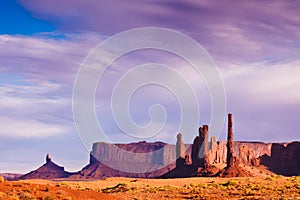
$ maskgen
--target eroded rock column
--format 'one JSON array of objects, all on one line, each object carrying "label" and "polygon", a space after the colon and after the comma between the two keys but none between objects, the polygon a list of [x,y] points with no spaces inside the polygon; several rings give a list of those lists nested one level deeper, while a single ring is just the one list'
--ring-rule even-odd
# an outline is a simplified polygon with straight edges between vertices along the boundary
[{"label": "eroded rock column", "polygon": [[176,149],[176,167],[179,167],[184,165],[185,163],[185,150],[186,152],[185,147],[182,139],[182,135],[180,132],[177,136]]},{"label": "eroded rock column", "polygon": [[233,128],[232,130],[233,124],[232,115],[230,112],[228,115],[228,129],[227,146],[227,167],[230,167],[234,165],[234,159],[233,155],[234,151],[233,146]]},{"label": "eroded rock column", "polygon": [[217,144],[216,137],[214,136],[211,137],[210,150],[210,164],[216,163],[217,161]]},{"label": "eroded rock column", "polygon": [[46,158],[46,163],[47,163],[51,162],[51,158],[49,153],[47,153]]},{"label": "eroded rock column", "polygon": [[203,125],[203,126],[199,128],[199,132],[200,144],[199,158],[204,158],[207,154],[209,149],[209,145],[208,140],[209,129],[208,125]]},{"label": "eroded rock column", "polygon": [[204,125],[200,127],[199,128],[199,136],[196,137],[193,143],[192,148],[192,155],[191,153],[192,159],[192,164],[197,167],[205,167],[207,163],[208,165],[209,163],[209,159],[205,157],[208,156],[209,147],[208,136],[208,125]]}]

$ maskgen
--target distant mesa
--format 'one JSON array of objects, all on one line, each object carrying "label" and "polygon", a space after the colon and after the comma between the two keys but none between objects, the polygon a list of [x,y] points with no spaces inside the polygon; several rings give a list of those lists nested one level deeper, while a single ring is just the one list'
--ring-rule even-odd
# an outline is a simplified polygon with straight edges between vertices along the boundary
[{"label": "distant mesa", "polygon": [[[90,163],[79,172],[72,175],[70,178],[75,179],[99,179],[109,177],[124,177],[147,178],[154,178],[159,177],[166,173],[175,167],[176,152],[175,151],[175,145],[169,145],[163,142],[159,142],[149,143],[144,141],[142,142],[126,144],[111,144],[99,142],[93,144],[92,150],[90,154]],[[122,152],[124,151],[132,153],[131,156],[126,155]],[[135,174],[136,170],[146,171],[146,173],[136,173]],[[168,151],[156,151],[162,149],[164,146]],[[145,157],[142,153],[149,153],[150,156]],[[172,163],[169,165],[165,166],[165,163]],[[109,163],[109,167],[105,164]],[[110,166],[114,166],[114,168],[110,167]],[[122,169],[124,170],[117,170]]]},{"label": "distant mesa", "polygon": [[[300,175],[300,142],[282,143],[274,143],[252,142],[234,141],[233,124],[233,115],[228,113],[228,134],[227,141],[217,141],[214,136],[209,139],[209,125],[204,125],[199,128],[199,135],[196,136],[192,144],[184,144],[182,133],[178,133],[176,145],[167,144],[162,142],[149,143],[144,141],[142,142],[126,144],[111,144],[100,142],[94,143],[90,155],[90,163],[80,171],[75,173],[66,172],[63,167],[57,165],[51,160],[50,153],[46,157],[46,163],[38,169],[31,172],[20,177],[20,179],[57,179],[61,178],[68,179],[100,179],[108,177],[126,177],[149,178],[166,178],[189,177],[232,177],[255,176],[261,175],[250,169],[256,169],[261,172],[263,170],[268,174],[278,174],[287,176]],[[142,153],[147,153],[151,156],[144,157]],[[124,151],[129,152],[127,156],[124,156]],[[136,169],[140,170],[140,173],[136,173]]]}]

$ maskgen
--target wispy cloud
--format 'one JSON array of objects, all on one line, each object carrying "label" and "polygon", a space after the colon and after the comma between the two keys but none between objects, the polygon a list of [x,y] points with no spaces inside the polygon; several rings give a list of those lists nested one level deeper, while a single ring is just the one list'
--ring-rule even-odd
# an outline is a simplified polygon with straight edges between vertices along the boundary
[{"label": "wispy cloud", "polygon": [[[67,2],[63,3],[57,0],[51,1],[37,2],[33,0],[21,1],[24,6],[42,19],[47,19],[56,24],[59,29],[68,32],[76,31],[87,32],[97,32],[103,35],[111,35],[132,28],[148,26],[154,26],[170,28],[181,31],[191,36],[207,48],[212,55],[217,59],[232,59],[237,62],[238,61],[256,62],[266,60],[279,60],[299,57],[299,47],[300,21],[298,13],[300,8],[300,3],[293,1],[253,1],[249,2],[233,1],[187,1],[183,2],[178,0],[174,1],[123,1],[119,0],[98,2],[94,0],[85,1],[75,0],[70,3]],[[63,6],[55,6],[59,4]]]},{"label": "wispy cloud", "polygon": [[228,101],[228,110],[234,113],[237,119],[236,124],[237,138],[241,140],[283,141],[298,140],[298,134],[300,130],[298,126],[292,124],[298,124],[298,114],[300,111],[300,81],[298,77],[300,76],[300,60],[280,63],[265,63],[253,64],[242,67],[238,66],[232,66],[221,70],[226,88],[226,92]]},{"label": "wispy cloud", "polygon": [[[1,44],[0,57],[0,71],[1,75],[0,84],[0,111],[1,115],[0,120],[1,124],[10,124],[10,126],[2,127],[0,131],[0,136],[15,137],[48,137],[54,135],[65,134],[69,133],[72,123],[71,101],[73,82],[77,71],[85,55],[93,46],[89,44],[90,38],[95,38],[94,42],[98,40],[91,34],[88,40],[80,40],[75,36],[67,36],[66,38],[58,40],[43,36],[18,36],[0,35]],[[82,38],[86,37],[82,34]]]}]

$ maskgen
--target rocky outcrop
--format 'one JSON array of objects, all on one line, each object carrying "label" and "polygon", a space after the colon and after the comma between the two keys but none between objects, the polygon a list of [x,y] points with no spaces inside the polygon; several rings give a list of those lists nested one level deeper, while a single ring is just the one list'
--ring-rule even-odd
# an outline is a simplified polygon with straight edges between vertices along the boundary
[{"label": "rocky outcrop", "polygon": [[208,141],[209,129],[208,125],[204,125],[199,128],[199,136],[197,136],[194,140],[192,147],[192,151],[191,155],[192,159],[192,164],[197,167],[207,167],[209,160],[207,156],[208,156],[209,145]]},{"label": "rocky outcrop", "polygon": [[52,161],[49,154],[47,154],[46,159],[46,163],[37,169],[26,174],[20,177],[19,179],[51,179],[66,178],[70,176],[71,174],[71,173],[64,171],[64,167],[59,166]]},{"label": "rocky outcrop", "polygon": [[266,155],[261,156],[260,160],[260,164],[267,166],[269,169],[277,174],[285,175],[287,176],[291,176],[295,175],[296,176],[300,175],[300,142],[294,142],[290,143],[282,144],[277,143],[273,143],[271,146],[271,155],[264,154]]},{"label": "rocky outcrop", "polygon": [[216,176],[221,177],[227,178],[238,177],[251,177],[252,175],[252,174],[243,168],[238,165],[235,164],[229,167],[227,167],[223,169],[218,173],[217,172]]}]

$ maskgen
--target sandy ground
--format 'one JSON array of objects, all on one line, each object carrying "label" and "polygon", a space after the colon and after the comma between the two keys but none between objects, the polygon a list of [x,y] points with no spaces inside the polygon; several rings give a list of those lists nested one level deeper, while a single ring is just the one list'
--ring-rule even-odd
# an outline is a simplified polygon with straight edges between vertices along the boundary
[{"label": "sandy ground", "polygon": [[240,178],[198,178],[164,179],[145,179],[123,178],[108,178],[104,180],[90,181],[71,181],[61,180],[47,181],[43,180],[7,181],[0,183],[0,199],[40,199],[44,200],[57,199],[300,199],[300,177],[267,176],[269,177],[258,177],[254,178],[250,177]]}]

